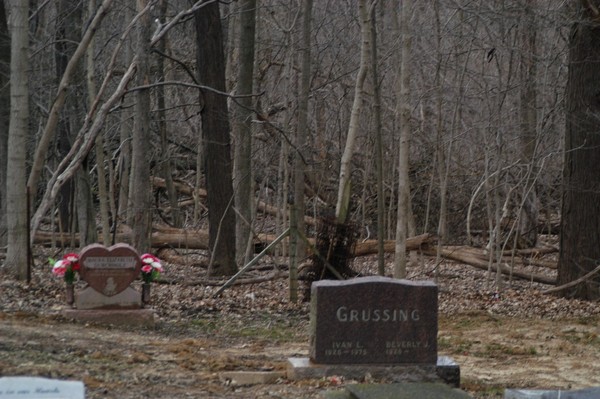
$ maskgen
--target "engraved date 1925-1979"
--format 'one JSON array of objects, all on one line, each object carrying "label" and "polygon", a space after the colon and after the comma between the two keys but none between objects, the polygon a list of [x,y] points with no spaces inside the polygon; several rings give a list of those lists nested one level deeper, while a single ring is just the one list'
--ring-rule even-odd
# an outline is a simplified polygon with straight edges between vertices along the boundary
[{"label": "engraved date 1925-1979", "polygon": [[346,341],[334,341],[331,348],[325,350],[325,355],[330,356],[364,356],[368,354],[367,350],[360,342]]}]

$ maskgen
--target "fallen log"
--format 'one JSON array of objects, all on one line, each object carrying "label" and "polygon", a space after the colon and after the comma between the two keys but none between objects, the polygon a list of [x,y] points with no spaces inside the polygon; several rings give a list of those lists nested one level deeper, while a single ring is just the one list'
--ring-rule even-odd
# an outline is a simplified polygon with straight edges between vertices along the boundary
[{"label": "fallen log", "polygon": [[[356,243],[352,254],[355,257],[377,254],[378,252],[378,240],[367,240],[363,242]],[[423,234],[418,236],[407,238],[406,245],[406,251],[412,251],[418,250],[423,246],[433,244],[434,236],[430,234]],[[389,253],[395,253],[395,240],[384,240],[384,252]]]},{"label": "fallen log", "polygon": [[[167,247],[185,249],[209,249],[209,238],[208,231],[204,230],[197,230],[179,229],[164,225],[160,225],[151,235],[151,244],[153,248],[162,248]],[[52,241],[58,245],[67,246],[71,245],[72,240],[74,246],[79,246],[79,234],[64,233],[41,231],[36,231],[34,243],[44,245],[51,245]],[[377,254],[377,240],[367,240],[356,244],[351,256],[358,257]],[[407,251],[413,251],[432,243],[434,236],[427,234],[423,234],[418,236],[408,238],[406,245]],[[123,228],[120,232],[115,235],[115,242],[120,242],[131,243],[131,232],[129,228]],[[259,234],[256,240],[256,244],[270,244],[277,236],[270,234]],[[392,253],[395,251],[395,241],[391,240],[385,240],[384,247],[385,252]],[[283,246],[288,244],[287,238],[282,241]],[[309,242],[314,245],[314,239],[310,238]]]},{"label": "fallen log", "polygon": [[[189,231],[181,228],[178,232],[166,232],[156,231],[151,234],[151,247],[156,248],[167,247],[185,249],[208,249],[209,245],[208,232],[204,230]],[[79,246],[79,235],[77,234],[50,232],[38,230],[35,235],[33,243],[48,246],[54,243],[60,246],[70,246],[71,242],[75,246]],[[115,234],[115,242],[132,243],[130,232],[124,232]]]},{"label": "fallen log", "polygon": [[[484,270],[488,270],[489,265],[488,261],[461,251],[459,247],[453,247],[452,249],[442,248],[441,247],[440,254],[443,258],[465,264]],[[492,271],[495,271],[499,268],[502,274],[529,281],[539,282],[540,283],[550,285],[556,285],[556,279],[545,276],[516,270],[511,270],[511,268],[504,264],[493,263],[491,266]],[[431,247],[427,247],[422,250],[423,254],[430,256],[436,256],[436,249]]]}]

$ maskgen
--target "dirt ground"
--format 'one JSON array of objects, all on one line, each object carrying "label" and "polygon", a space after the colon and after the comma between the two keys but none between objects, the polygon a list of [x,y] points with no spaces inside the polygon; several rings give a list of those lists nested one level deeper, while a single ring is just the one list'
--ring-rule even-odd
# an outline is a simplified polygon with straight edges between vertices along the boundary
[{"label": "dirt ground", "polygon": [[[308,355],[308,305],[304,303],[291,304],[287,300],[287,281],[282,270],[280,276],[266,281],[237,285],[225,291],[221,298],[211,297],[219,286],[201,283],[202,268],[191,264],[167,264],[168,284],[154,284],[153,289],[153,306],[157,313],[157,326],[151,329],[78,324],[64,320],[60,315],[63,304],[63,284],[51,277],[47,265],[37,267],[30,285],[2,278],[0,286],[0,376],[24,375],[79,380],[86,384],[86,398],[319,398],[323,392],[357,382],[330,378],[314,380],[290,381],[284,377],[271,384],[237,386],[222,377],[223,371],[240,370],[285,371],[287,358]],[[439,353],[453,358],[461,367],[461,387],[476,398],[502,397],[504,388],[548,388],[575,389],[600,385],[600,342],[598,325],[600,314],[598,303],[565,300],[539,292],[546,287],[525,281],[509,283],[503,290],[494,289],[484,273],[469,266],[448,263],[440,266]],[[409,268],[409,277],[415,279],[430,278],[431,266],[426,262]],[[278,271],[277,264],[250,272],[247,282]],[[356,262],[355,267],[366,270],[374,264],[372,259],[364,259]]]}]

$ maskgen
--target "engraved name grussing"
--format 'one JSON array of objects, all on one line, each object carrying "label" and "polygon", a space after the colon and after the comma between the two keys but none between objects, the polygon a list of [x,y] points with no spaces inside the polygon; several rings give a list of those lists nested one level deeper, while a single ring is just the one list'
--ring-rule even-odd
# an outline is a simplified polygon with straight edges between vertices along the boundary
[{"label": "engraved name grussing", "polygon": [[336,312],[336,317],[338,321],[343,322],[396,322],[419,321],[420,317],[418,310],[397,309],[352,309],[345,306],[340,306]]}]

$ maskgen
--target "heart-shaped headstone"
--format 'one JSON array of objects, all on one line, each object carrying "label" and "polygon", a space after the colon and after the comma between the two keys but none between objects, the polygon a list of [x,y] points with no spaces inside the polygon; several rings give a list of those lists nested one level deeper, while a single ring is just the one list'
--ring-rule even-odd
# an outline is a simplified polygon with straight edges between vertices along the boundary
[{"label": "heart-shaped headstone", "polygon": [[79,272],[82,279],[88,283],[88,285],[98,292],[108,297],[116,295],[126,289],[137,277],[140,273],[141,269],[141,259],[137,252],[134,248],[127,244],[119,243],[108,248],[99,244],[92,244],[85,247],[81,252],[79,261],[81,267]]}]

